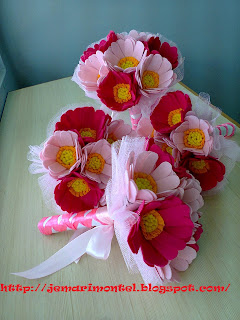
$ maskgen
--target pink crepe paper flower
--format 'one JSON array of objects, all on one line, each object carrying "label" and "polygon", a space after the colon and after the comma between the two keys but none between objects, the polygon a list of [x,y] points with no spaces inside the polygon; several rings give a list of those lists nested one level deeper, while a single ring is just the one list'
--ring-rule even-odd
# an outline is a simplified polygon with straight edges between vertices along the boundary
[{"label": "pink crepe paper flower", "polygon": [[172,165],[168,161],[164,161],[157,165],[159,158],[157,153],[149,151],[144,151],[137,157],[135,166],[133,159],[133,154],[131,154],[128,161],[126,170],[125,175],[126,191],[128,200],[131,204],[138,200],[152,201],[157,199],[157,197],[164,196],[170,196],[179,185],[180,180],[173,170]]},{"label": "pink crepe paper flower", "polygon": [[[182,178],[181,180],[184,191],[183,197],[181,198],[183,202],[190,206],[190,207],[194,213],[195,212],[197,211],[204,205],[204,201],[202,196],[201,195],[202,189],[198,180],[197,180],[193,177],[190,179]],[[185,181],[182,180],[186,179],[185,180]]]},{"label": "pink crepe paper flower", "polygon": [[116,121],[112,121],[108,127],[108,130],[106,140],[111,144],[118,140],[121,140],[123,136],[130,135],[130,133],[132,137],[132,130],[131,125],[125,124],[123,120],[114,120]]},{"label": "pink crepe paper flower", "polygon": [[104,59],[110,68],[118,71],[129,72],[135,71],[136,67],[140,62],[144,56],[144,44],[140,41],[136,41],[130,37],[125,39],[120,39],[113,43],[111,45],[108,49],[104,54]]},{"label": "pink crepe paper flower", "polygon": [[171,63],[165,58],[164,58],[159,54],[154,55],[150,54],[149,56],[142,60],[142,62],[137,66],[135,75],[142,94],[146,95],[153,93],[157,94],[161,93],[165,93],[166,89],[170,86],[173,80],[174,76]]},{"label": "pink crepe paper flower", "polygon": [[155,266],[155,268],[157,271],[159,276],[162,281],[162,282],[166,283],[164,282],[172,282],[177,281],[177,280],[174,275],[173,271],[169,263],[167,264],[163,267],[159,267]]},{"label": "pink crepe paper flower", "polygon": [[140,95],[137,90],[137,83],[134,74],[120,73],[114,71],[109,71],[108,75],[101,81],[99,85],[99,89],[97,90],[97,94],[101,101],[109,108],[116,111],[123,111],[137,104],[140,98]]},{"label": "pink crepe paper flower", "polygon": [[204,205],[204,201],[202,196],[201,195],[202,190],[199,181],[197,180],[192,176],[191,178],[182,178],[180,181],[179,187],[175,191],[174,195],[177,196],[185,203],[191,208],[191,218],[193,222],[197,221],[199,217],[197,213],[198,210]]},{"label": "pink crepe paper flower", "polygon": [[152,35],[153,34],[149,34],[145,32],[139,32],[135,30],[132,30],[128,33],[126,33],[126,32],[118,34],[119,39],[123,39],[132,38],[137,41],[147,41]]},{"label": "pink crepe paper flower", "polygon": [[196,250],[191,247],[187,245],[184,249],[179,251],[177,257],[171,261],[170,262],[170,267],[171,267],[178,271],[186,271],[191,263],[196,258],[197,254]]},{"label": "pink crepe paper flower", "polygon": [[141,250],[144,262],[151,267],[156,266],[163,267],[167,265],[169,261],[177,257],[179,251],[185,248],[192,235],[193,225],[189,213],[190,209],[178,197],[170,197],[161,201],[154,201],[145,205],[141,205],[138,210],[139,215],[139,219],[132,227],[128,237],[128,243],[133,253],[136,255],[141,248]]},{"label": "pink crepe paper flower", "polygon": [[118,38],[114,31],[110,31],[108,35],[107,36],[107,40],[102,39],[99,43],[97,43],[92,47],[87,48],[87,50],[83,52],[83,56],[82,54],[81,59],[84,63],[92,54],[95,54],[98,50],[104,53],[108,48],[111,44],[113,42],[117,41]]},{"label": "pink crepe paper flower", "polygon": [[42,151],[40,154],[40,158],[42,161],[45,168],[49,170],[49,174],[56,179],[63,177],[67,175],[76,168],[78,168],[81,162],[81,148],[78,142],[78,136],[75,132],[69,131],[56,131],[46,142]]},{"label": "pink crepe paper flower", "polygon": [[72,80],[76,82],[84,91],[90,91],[88,92],[96,91],[98,87],[98,85],[101,81],[107,74],[108,73],[108,69],[103,59],[103,54],[101,51],[97,51],[96,54],[91,55],[88,59],[86,59],[84,63],[80,63],[75,70]]},{"label": "pink crepe paper flower", "polygon": [[173,142],[181,153],[184,151],[189,151],[197,155],[203,155],[207,156],[211,152],[213,145],[213,138],[211,134],[213,133],[213,129],[209,122],[198,118],[194,115],[187,115],[184,122],[178,127],[173,131],[171,132],[170,137]]},{"label": "pink crepe paper flower", "polygon": [[84,174],[90,179],[95,181],[99,183],[101,188],[106,186],[107,183],[112,174],[111,155],[111,146],[104,138],[94,143],[89,144],[83,148],[83,152],[82,173]]},{"label": "pink crepe paper flower", "polygon": [[191,219],[194,223],[198,222],[198,221],[202,214],[202,212],[200,212],[194,211],[196,212],[192,212],[191,215]]}]

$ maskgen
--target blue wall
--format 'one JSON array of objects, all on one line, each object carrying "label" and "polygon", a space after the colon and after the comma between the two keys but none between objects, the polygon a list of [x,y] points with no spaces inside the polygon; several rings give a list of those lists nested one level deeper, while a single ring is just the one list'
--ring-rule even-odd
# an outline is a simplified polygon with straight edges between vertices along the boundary
[{"label": "blue wall", "polygon": [[184,83],[197,92],[204,91],[211,95],[212,102],[233,118],[240,122],[239,76],[240,66],[239,60],[240,48],[240,25],[239,20],[240,0],[200,0],[169,0],[135,1],[123,0],[114,2],[110,1],[44,0],[40,1],[28,0],[0,0],[0,33],[20,87],[28,86],[68,76],[72,74],[82,52],[87,45],[106,35],[110,29],[119,32],[134,29],[156,33],[161,33],[178,44],[183,54],[186,58]]},{"label": "blue wall", "polygon": [[2,118],[1,117],[5,102],[8,92],[19,88],[15,74],[12,68],[12,65],[4,49],[3,42],[0,37],[0,119]]}]

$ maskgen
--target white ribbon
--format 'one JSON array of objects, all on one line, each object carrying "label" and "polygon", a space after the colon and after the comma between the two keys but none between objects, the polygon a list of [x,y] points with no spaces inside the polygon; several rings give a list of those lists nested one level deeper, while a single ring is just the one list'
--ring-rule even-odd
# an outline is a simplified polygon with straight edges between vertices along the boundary
[{"label": "white ribbon", "polygon": [[36,279],[44,277],[54,273],[67,266],[73,262],[80,259],[83,254],[86,253],[96,258],[106,260],[110,253],[111,247],[111,243],[114,233],[114,227],[113,223],[108,225],[103,225],[95,227],[81,234],[71,241],[48,259],[43,262],[37,266],[24,272],[12,273],[14,275],[20,276],[29,279]]}]

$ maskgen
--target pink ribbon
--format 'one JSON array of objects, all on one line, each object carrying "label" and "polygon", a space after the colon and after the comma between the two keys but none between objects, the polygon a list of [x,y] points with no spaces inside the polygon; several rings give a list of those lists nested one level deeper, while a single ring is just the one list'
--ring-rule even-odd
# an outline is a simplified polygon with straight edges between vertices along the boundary
[{"label": "pink ribbon", "polygon": [[75,230],[80,229],[85,227],[90,228],[101,224],[105,225],[111,223],[111,220],[108,215],[107,207],[94,208],[96,209],[82,211],[78,213],[71,213],[46,217],[43,218],[38,224],[39,231],[44,235],[48,235],[69,230]]}]

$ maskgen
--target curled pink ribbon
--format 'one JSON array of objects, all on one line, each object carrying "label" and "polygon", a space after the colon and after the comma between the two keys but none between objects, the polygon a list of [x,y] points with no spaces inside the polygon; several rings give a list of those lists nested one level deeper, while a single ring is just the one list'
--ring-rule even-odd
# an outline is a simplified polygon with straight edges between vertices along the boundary
[{"label": "curled pink ribbon", "polygon": [[69,230],[77,230],[85,227],[89,228],[101,225],[111,224],[112,219],[108,216],[107,207],[102,207],[100,208],[96,208],[91,210],[87,210],[77,213],[57,215],[48,217],[44,217],[38,224],[39,231],[44,235],[48,235]]},{"label": "curled pink ribbon", "polygon": [[226,123],[218,125],[217,125],[215,130],[218,131],[219,135],[223,135],[224,137],[228,138],[232,137],[235,133],[236,129],[236,126],[234,124],[230,123]]}]

